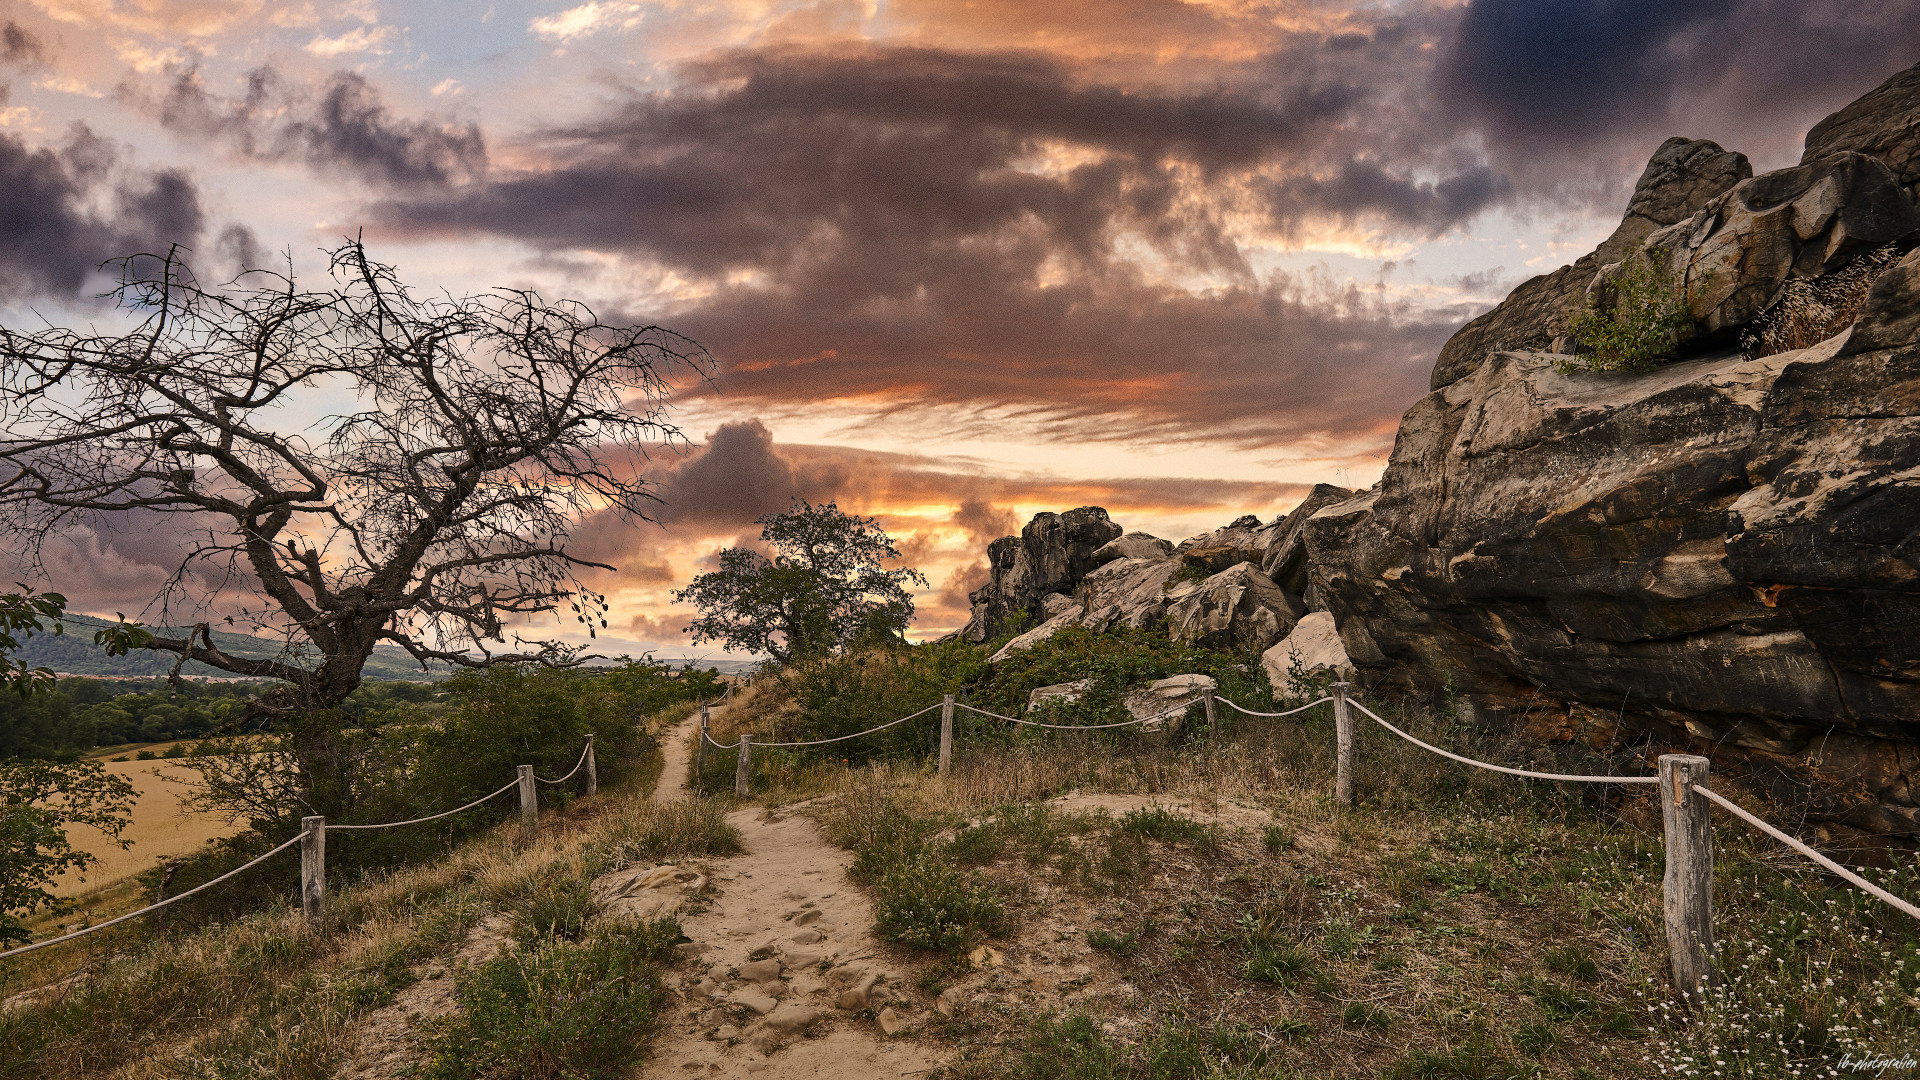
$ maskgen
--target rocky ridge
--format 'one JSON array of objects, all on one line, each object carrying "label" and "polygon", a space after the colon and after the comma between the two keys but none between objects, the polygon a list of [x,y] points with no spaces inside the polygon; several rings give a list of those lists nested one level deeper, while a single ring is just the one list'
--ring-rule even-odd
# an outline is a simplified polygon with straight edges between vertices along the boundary
[{"label": "rocky ridge", "polygon": [[[1383,479],[1364,493],[1319,487],[1290,514],[1267,525],[1248,517],[1174,546],[1122,531],[1095,507],[1063,514],[1104,538],[1081,559],[1065,528],[1049,523],[995,543],[994,582],[977,594],[970,636],[1015,611],[1039,623],[1030,641],[1065,626],[1164,625],[1175,638],[1268,651],[1277,682],[1288,661],[1344,670],[1373,689],[1430,694],[1444,686],[1463,691],[1476,720],[1611,751],[1646,735],[1799,785],[1830,832],[1918,836],[1920,831],[1920,418],[1920,64],[1813,127],[1801,164],[1755,176],[1745,157],[1703,140],[1670,139],[1652,155],[1617,230],[1590,255],[1517,287],[1502,304],[1465,325],[1439,352],[1428,393],[1404,414]],[[1669,270],[1689,320],[1678,357],[1645,374],[1583,372],[1568,358],[1570,313],[1638,249]]]}]

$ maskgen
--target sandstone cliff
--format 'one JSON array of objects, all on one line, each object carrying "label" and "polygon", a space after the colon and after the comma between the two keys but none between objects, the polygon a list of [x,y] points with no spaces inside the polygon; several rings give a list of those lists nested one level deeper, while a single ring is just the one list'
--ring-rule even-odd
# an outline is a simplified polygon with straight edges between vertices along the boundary
[{"label": "sandstone cliff", "polygon": [[[992,546],[993,583],[974,595],[973,641],[1013,612],[1040,624],[1015,648],[1067,626],[1163,626],[1174,636],[1237,648],[1265,648],[1276,680],[1294,661],[1353,673],[1371,689],[1430,694],[1459,690],[1480,722],[1514,722],[1536,736],[1614,750],[1644,736],[1799,786],[1831,830],[1920,836],[1920,249],[1920,64],[1813,127],[1800,165],[1755,176],[1746,157],[1705,141],[1671,138],[1654,153],[1616,230],[1592,254],[1517,287],[1501,305],[1465,325],[1438,354],[1429,394],[1405,413],[1384,478],[1365,493],[1320,487],[1290,515],[1267,525],[1248,517],[1178,545],[1121,530],[1097,509],[1045,516]],[[1672,276],[1687,316],[1679,355],[1646,374],[1568,372],[1572,309],[1639,249]]]},{"label": "sandstone cliff", "polygon": [[[1615,745],[1635,732],[1822,775],[1847,792],[1830,805],[1832,818],[1873,832],[1920,833],[1914,738],[1920,735],[1920,251],[1916,150],[1920,66],[1814,128],[1803,164],[1759,176],[1715,145],[1672,139],[1654,156],[1622,226],[1594,255],[1518,287],[1503,305],[1469,323],[1441,351],[1429,394],[1405,414],[1385,476],[1372,490],[1318,511],[1305,526],[1310,577],[1364,683],[1424,693],[1451,682],[1486,712],[1528,717],[1539,733]],[[1654,250],[1680,282],[1691,323],[1681,357],[1648,374],[1563,373],[1569,307],[1637,245]]]}]

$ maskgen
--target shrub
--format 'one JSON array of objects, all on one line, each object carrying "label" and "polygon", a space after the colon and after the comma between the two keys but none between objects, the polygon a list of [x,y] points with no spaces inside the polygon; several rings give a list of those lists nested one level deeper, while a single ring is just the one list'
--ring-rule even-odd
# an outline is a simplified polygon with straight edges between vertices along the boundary
[{"label": "shrub", "polygon": [[1561,370],[1645,372],[1653,369],[1655,359],[1671,355],[1691,321],[1684,295],[1665,262],[1666,250],[1639,248],[1626,258],[1616,273],[1576,303],[1569,330],[1579,353],[1561,362]]},{"label": "shrub", "polygon": [[951,955],[961,954],[981,939],[1004,931],[1005,911],[990,888],[935,859],[922,855],[897,863],[879,880],[876,890],[876,929],[887,939],[908,947]]},{"label": "shrub", "polygon": [[584,944],[561,942],[533,952],[513,951],[481,965],[457,985],[458,1011],[436,1023],[427,1043],[432,1057],[423,1074],[429,1080],[560,1080],[611,1080],[628,1075],[667,998],[660,964],[668,960],[681,930],[671,918],[614,927],[604,936]]},{"label": "shrub", "polygon": [[585,932],[588,922],[598,909],[585,880],[573,878],[538,882],[510,911],[512,937],[523,945],[532,947],[552,939],[578,940]]}]

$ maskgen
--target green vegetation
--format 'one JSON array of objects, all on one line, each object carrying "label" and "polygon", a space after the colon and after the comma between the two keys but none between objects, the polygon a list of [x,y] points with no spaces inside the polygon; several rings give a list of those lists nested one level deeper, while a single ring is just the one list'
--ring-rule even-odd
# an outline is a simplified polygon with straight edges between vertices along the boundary
[{"label": "green vegetation", "polygon": [[1691,323],[1684,292],[1666,265],[1666,250],[1636,248],[1613,275],[1577,302],[1570,321],[1570,333],[1579,351],[1561,364],[1563,370],[1643,372],[1652,370],[1657,359],[1671,355]]},{"label": "green vegetation", "polygon": [[905,584],[927,585],[925,577],[913,569],[887,569],[883,563],[900,558],[894,543],[873,519],[846,514],[832,502],[816,507],[802,500],[787,511],[760,517],[761,541],[777,554],[770,558],[750,548],[727,548],[718,553],[719,570],[699,575],[673,599],[693,605],[700,614],[687,629],[695,643],[717,641],[734,650],[767,653],[783,664],[825,657],[849,648],[898,641],[913,619],[914,606]]},{"label": "green vegetation", "polygon": [[546,1080],[559,1077],[606,1080],[629,1075],[668,998],[662,967],[673,959],[672,945],[683,937],[676,921],[665,919],[607,927],[585,943],[555,940],[489,960],[459,982],[457,1012],[435,1025],[428,1044],[433,1059],[422,1074],[428,1080]]},{"label": "green vegetation", "polygon": [[20,917],[40,910],[71,911],[72,902],[58,899],[47,889],[65,870],[82,868],[97,860],[70,845],[66,829],[72,825],[87,825],[115,839],[130,821],[134,792],[127,780],[109,775],[98,763],[56,763],[37,761],[0,761],[0,947],[31,940]]}]

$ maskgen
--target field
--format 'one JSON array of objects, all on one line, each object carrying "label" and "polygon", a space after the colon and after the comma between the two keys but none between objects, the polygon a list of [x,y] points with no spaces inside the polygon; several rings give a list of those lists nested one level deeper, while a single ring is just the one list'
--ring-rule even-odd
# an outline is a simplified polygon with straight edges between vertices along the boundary
[{"label": "field", "polygon": [[[60,896],[78,896],[101,888],[153,866],[158,860],[192,851],[208,841],[240,831],[237,827],[210,816],[190,813],[179,802],[185,788],[171,777],[181,772],[173,761],[159,760],[103,761],[108,773],[127,779],[138,793],[131,823],[121,836],[133,844],[124,850],[98,830],[83,826],[72,827],[68,836],[75,847],[97,856],[101,860],[83,873],[69,873],[57,881],[53,891]],[[141,748],[164,752],[164,743]],[[112,756],[123,756],[124,748],[115,748]]]}]

